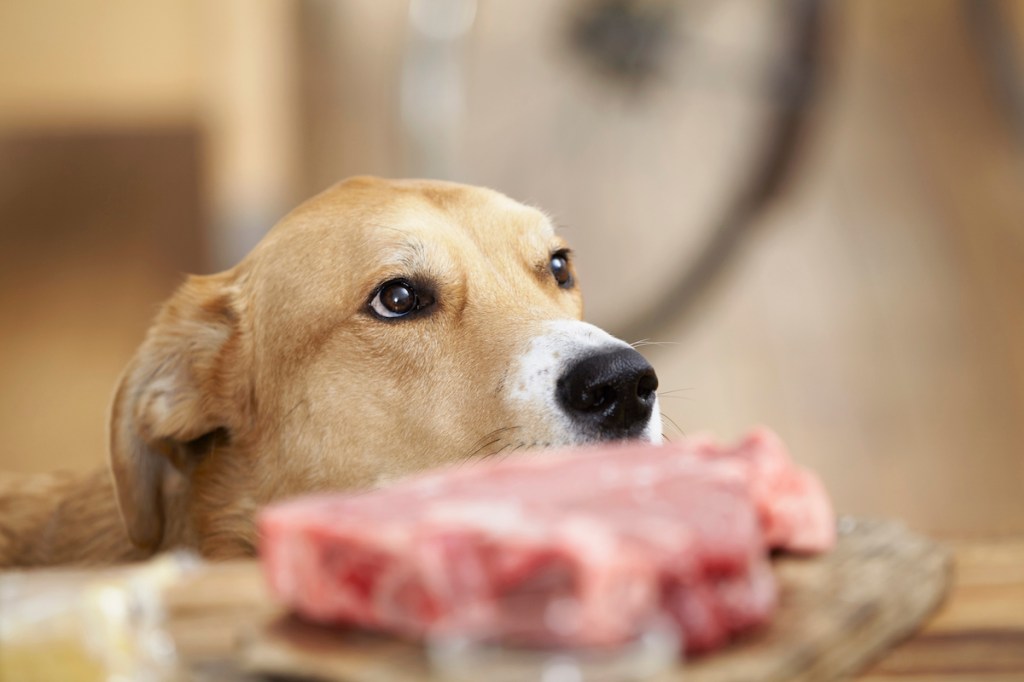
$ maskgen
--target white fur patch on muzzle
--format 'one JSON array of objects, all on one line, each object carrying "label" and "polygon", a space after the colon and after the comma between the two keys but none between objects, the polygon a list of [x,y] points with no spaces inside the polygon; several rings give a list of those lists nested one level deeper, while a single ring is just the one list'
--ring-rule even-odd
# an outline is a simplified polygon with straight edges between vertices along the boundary
[{"label": "white fur patch on muzzle", "polygon": [[[506,397],[512,409],[523,421],[522,438],[527,441],[526,445],[577,445],[611,438],[597,437],[569,411],[558,393],[559,382],[574,365],[590,356],[631,348],[628,344],[592,324],[571,320],[545,322],[541,333],[531,339],[525,351],[514,363],[505,385]],[[657,397],[655,393],[652,408],[645,424],[632,425],[633,437],[656,443],[662,443],[661,418]]]}]

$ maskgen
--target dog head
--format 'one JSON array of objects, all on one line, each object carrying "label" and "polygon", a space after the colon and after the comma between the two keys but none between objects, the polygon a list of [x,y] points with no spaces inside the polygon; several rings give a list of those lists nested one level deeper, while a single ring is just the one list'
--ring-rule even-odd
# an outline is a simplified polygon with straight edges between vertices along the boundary
[{"label": "dog head", "polygon": [[271,500],[305,492],[373,485],[422,468],[528,448],[629,438],[661,440],[655,372],[629,345],[582,321],[582,303],[571,254],[544,214],[489,190],[446,183],[355,178],[329,189],[286,216],[238,266],[218,275],[190,278],[164,306],[119,384],[111,415],[111,463],[121,511],[133,543],[151,548],[185,541],[211,556],[249,553],[255,544],[252,513]]}]

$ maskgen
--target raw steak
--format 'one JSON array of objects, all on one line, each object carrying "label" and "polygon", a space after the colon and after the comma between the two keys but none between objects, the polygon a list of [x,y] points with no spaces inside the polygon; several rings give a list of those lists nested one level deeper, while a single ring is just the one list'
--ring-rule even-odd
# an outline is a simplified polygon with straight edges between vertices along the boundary
[{"label": "raw steak", "polygon": [[660,613],[677,621],[689,652],[717,647],[734,635],[768,620],[776,603],[776,587],[767,556],[768,546],[805,552],[825,550],[834,539],[834,522],[827,498],[815,477],[794,467],[776,436],[758,430],[734,448],[721,448],[705,438],[663,447],[629,444],[570,451],[534,453],[415,477],[384,489],[358,494],[311,497],[269,508],[261,515],[262,557],[273,592],[302,615],[317,621],[351,623],[412,637],[461,632],[544,645],[610,645],[632,637]]}]

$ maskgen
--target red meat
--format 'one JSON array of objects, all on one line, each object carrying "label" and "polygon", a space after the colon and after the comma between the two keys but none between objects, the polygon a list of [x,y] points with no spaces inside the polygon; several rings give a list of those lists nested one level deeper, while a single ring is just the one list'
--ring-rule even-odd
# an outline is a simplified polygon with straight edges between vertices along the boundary
[{"label": "red meat", "polygon": [[273,592],[302,615],[315,621],[351,623],[414,638],[459,631],[542,645],[603,645],[628,639],[659,613],[675,619],[691,652],[711,649],[768,620],[776,603],[776,587],[768,559],[769,547],[804,552],[823,551],[834,541],[834,520],[825,492],[814,476],[794,466],[778,438],[762,429],[730,449],[702,438],[663,447],[632,444],[529,454],[422,475],[373,492],[307,498],[270,507],[261,515],[262,557]]}]

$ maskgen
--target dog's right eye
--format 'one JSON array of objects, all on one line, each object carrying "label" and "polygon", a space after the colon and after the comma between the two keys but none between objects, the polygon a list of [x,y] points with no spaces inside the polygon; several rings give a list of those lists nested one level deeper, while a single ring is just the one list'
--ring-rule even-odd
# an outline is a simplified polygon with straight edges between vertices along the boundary
[{"label": "dog's right eye", "polygon": [[397,279],[383,283],[371,300],[370,308],[377,316],[388,319],[403,317],[426,307],[433,302],[429,296],[421,294],[411,283],[403,279]]}]

